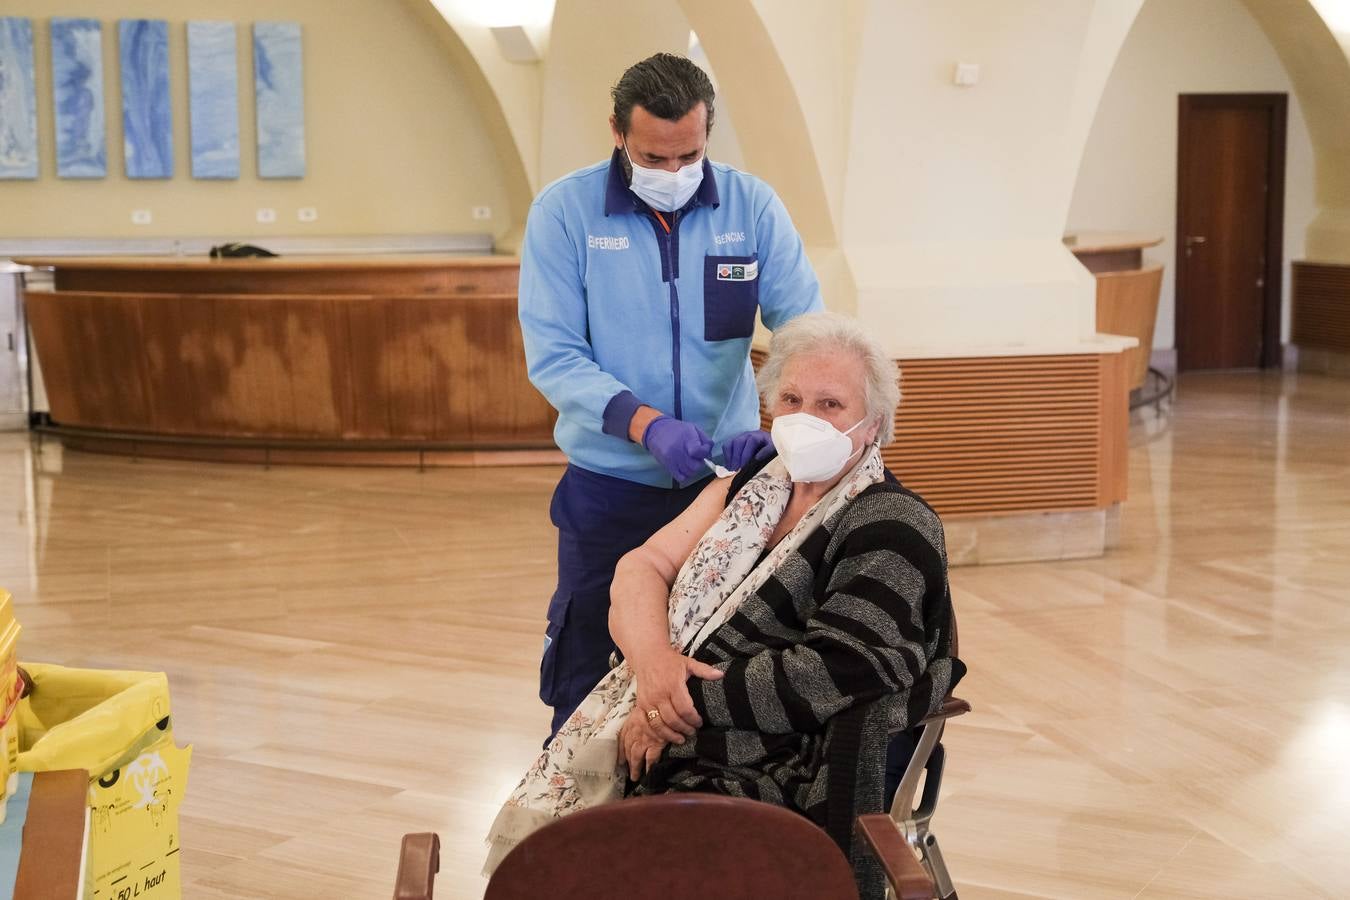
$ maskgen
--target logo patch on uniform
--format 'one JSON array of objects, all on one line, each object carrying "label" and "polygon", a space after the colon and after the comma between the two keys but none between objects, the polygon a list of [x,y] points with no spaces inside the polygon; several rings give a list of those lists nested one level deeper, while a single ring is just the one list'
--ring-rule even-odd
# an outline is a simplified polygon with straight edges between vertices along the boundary
[{"label": "logo patch on uniform", "polygon": [[631,244],[628,236],[598,236],[587,234],[587,246],[591,249],[614,250],[627,250]]},{"label": "logo patch on uniform", "polygon": [[756,279],[758,270],[757,261],[753,261],[745,264],[719,264],[717,268],[717,281],[748,281]]}]

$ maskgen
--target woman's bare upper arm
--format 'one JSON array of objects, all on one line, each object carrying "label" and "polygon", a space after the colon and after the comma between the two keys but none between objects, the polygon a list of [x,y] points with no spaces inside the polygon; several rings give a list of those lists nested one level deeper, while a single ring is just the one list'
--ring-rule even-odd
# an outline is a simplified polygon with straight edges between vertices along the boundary
[{"label": "woman's bare upper arm", "polygon": [[689,507],[635,550],[633,554],[654,566],[668,584],[672,584],[680,568],[692,552],[698,542],[724,509],[731,478],[714,478],[700,493]]}]

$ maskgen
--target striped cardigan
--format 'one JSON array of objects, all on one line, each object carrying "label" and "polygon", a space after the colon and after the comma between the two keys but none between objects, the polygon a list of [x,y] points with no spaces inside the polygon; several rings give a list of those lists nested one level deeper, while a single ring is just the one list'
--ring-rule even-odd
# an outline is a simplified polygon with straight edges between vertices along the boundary
[{"label": "striped cardigan", "polygon": [[938,707],[966,668],[951,655],[951,606],[942,525],[936,513],[917,495],[890,481],[873,485],[820,526],[694,655],[726,673],[721,681],[690,678],[689,689],[704,724],[684,745],[671,745],[632,792],[707,791],[768,801],[799,811],[823,827],[859,867],[863,865],[851,834],[855,815],[882,810],[886,733],[909,728]]}]

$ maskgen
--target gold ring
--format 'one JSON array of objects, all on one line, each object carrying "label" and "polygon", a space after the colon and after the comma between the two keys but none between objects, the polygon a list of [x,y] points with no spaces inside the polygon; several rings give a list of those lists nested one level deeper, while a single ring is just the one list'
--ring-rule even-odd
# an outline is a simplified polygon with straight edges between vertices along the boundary
[{"label": "gold ring", "polygon": [[654,722],[660,719],[661,715],[658,709],[652,709],[647,711],[646,715],[649,722]]}]

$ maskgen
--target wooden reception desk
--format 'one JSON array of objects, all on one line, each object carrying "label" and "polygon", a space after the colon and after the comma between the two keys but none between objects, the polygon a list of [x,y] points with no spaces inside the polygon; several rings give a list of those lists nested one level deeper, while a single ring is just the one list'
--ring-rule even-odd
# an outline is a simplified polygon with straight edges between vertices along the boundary
[{"label": "wooden reception desk", "polygon": [[1064,237],[1064,244],[1096,278],[1096,328],[1098,332],[1137,338],[1137,345],[1126,352],[1127,384],[1131,390],[1143,388],[1149,368],[1163,272],[1161,265],[1144,266],[1142,251],[1161,244],[1163,237],[1131,233],[1086,232]]},{"label": "wooden reception desk", "polygon": [[52,426],[66,444],[81,449],[149,456],[285,463],[410,464],[426,465],[561,461],[551,437],[555,413],[528,381],[515,308],[519,261],[513,257],[296,257],[221,260],[151,257],[25,259],[27,265],[54,269],[54,291],[28,293],[27,312],[50,403]]}]

